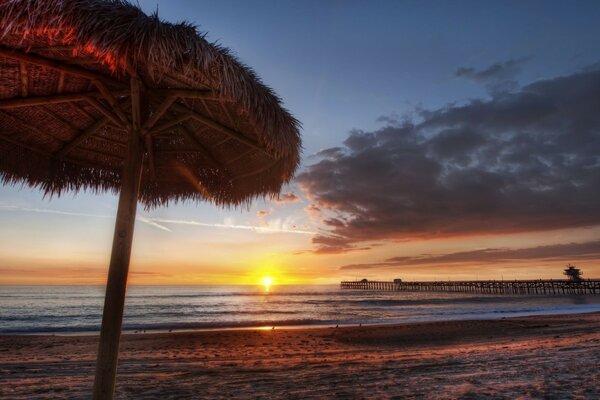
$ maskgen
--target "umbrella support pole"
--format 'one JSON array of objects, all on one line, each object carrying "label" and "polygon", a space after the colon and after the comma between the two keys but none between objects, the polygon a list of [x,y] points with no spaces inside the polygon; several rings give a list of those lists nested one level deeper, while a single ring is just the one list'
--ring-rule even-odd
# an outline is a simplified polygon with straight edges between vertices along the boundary
[{"label": "umbrella support pole", "polygon": [[129,266],[135,222],[137,202],[139,192],[143,158],[143,144],[141,140],[138,122],[130,132],[128,151],[122,175],[122,185],[119,199],[105,298],[93,393],[93,400],[105,400],[113,398],[115,383],[119,347]]}]

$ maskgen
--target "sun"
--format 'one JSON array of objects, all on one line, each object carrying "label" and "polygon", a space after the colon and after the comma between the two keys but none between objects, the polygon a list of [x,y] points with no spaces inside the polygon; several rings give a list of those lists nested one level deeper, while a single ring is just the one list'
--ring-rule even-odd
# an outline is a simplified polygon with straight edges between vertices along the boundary
[{"label": "sun", "polygon": [[270,288],[273,283],[273,279],[271,277],[267,276],[266,276],[262,278],[261,281],[264,287],[266,292],[269,292]]}]

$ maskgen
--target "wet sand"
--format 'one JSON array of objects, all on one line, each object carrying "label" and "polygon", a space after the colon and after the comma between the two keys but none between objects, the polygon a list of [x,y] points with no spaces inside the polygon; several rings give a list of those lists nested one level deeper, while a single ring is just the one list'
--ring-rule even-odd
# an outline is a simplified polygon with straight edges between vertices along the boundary
[{"label": "wet sand", "polygon": [[[600,399],[600,313],[566,316],[545,316],[489,320],[330,328],[183,332],[125,335],[122,341],[116,399],[327,399],[412,399]],[[97,342],[96,336],[0,336],[0,399],[90,399]]]}]

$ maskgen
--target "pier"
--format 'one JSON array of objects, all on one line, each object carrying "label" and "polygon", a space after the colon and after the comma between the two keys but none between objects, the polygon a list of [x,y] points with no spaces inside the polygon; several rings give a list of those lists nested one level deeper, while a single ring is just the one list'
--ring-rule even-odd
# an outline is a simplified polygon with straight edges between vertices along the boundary
[{"label": "pier", "polygon": [[523,294],[527,295],[544,294],[567,295],[600,294],[600,279],[594,279],[582,280],[577,282],[568,280],[518,280],[510,281],[502,280],[450,281],[417,281],[413,282],[395,281],[371,281],[365,279],[357,281],[342,281],[340,285],[341,289],[380,291],[430,292],[453,292],[487,294]]}]

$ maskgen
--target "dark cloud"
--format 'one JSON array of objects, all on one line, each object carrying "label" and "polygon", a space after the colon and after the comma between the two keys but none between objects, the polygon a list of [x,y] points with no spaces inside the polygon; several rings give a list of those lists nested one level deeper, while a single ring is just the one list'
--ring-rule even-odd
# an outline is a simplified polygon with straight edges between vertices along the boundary
[{"label": "dark cloud", "polygon": [[482,70],[477,70],[472,67],[462,67],[457,69],[454,76],[470,79],[478,82],[482,82],[501,79],[512,78],[520,71],[521,66],[527,59],[512,59],[507,61],[496,63]]},{"label": "dark cloud", "polygon": [[292,192],[287,192],[282,194],[278,197],[279,198],[273,200],[274,203],[278,205],[282,205],[287,204],[296,203],[301,201],[300,197],[295,194]]},{"label": "dark cloud", "polygon": [[[348,249],[348,243],[346,238],[336,236],[328,235],[318,235],[311,241],[318,247],[314,252],[318,254],[335,254],[349,250]],[[372,249],[372,246],[352,246],[352,251],[361,251],[368,250]]]},{"label": "dark cloud", "polygon": [[472,67],[464,67],[458,68],[455,72],[456,77],[464,78],[486,86],[489,91],[493,93],[517,89],[518,85],[516,77],[521,70],[522,65],[528,60],[524,58],[522,59],[513,59],[503,62],[496,63],[482,70],[478,70]]},{"label": "dark cloud", "polygon": [[336,158],[341,155],[343,154],[343,149],[340,147],[332,147],[334,148],[330,148],[322,150],[316,153],[314,156],[322,158]]},{"label": "dark cloud", "polygon": [[350,270],[423,265],[443,265],[459,263],[463,265],[469,263],[496,263],[522,261],[567,261],[596,260],[600,259],[600,240],[590,242],[561,244],[515,249],[485,249],[434,255],[425,254],[413,257],[394,257],[379,263],[367,264],[356,264],[341,266],[341,270]]},{"label": "dark cloud", "polygon": [[297,177],[301,188],[312,201],[311,211],[320,213],[329,233],[317,235],[313,240],[321,252],[353,250],[360,242],[386,239],[401,240],[480,234],[508,233],[547,230],[600,224],[600,71],[596,70],[534,83],[514,93],[497,94],[487,101],[477,100],[461,106],[450,106],[438,110],[420,111],[419,122],[389,125],[374,132],[352,131],[341,147],[327,154],[333,154],[308,167]]}]

